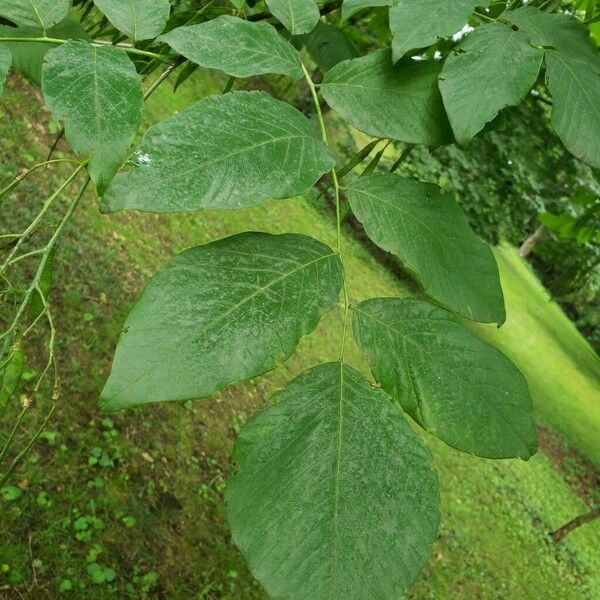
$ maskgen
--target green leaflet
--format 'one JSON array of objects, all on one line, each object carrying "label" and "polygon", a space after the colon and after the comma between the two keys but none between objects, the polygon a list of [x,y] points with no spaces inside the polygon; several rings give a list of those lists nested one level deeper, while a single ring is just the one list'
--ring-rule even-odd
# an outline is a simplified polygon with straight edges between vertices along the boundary
[{"label": "green leaflet", "polygon": [[474,9],[490,2],[485,0],[396,0],[390,9],[389,18],[390,28],[394,37],[392,43],[393,60],[397,61],[409,51],[429,46],[442,38],[448,37],[458,32],[467,22]]},{"label": "green leaflet", "polygon": [[535,420],[527,384],[522,374],[500,351],[476,337],[449,312],[425,302],[409,299],[386,298],[365,301],[356,308],[354,319],[355,339],[371,365],[375,378],[389,394],[400,402],[402,406],[419,424],[454,448],[488,458],[530,458],[537,450]]},{"label": "green leaflet", "polygon": [[437,186],[412,180],[389,174],[375,174],[355,181],[345,188],[353,212],[363,225],[368,236],[381,248],[396,255],[420,280],[426,293],[440,303],[463,316],[476,321],[503,323],[505,319],[504,301],[497,266],[491,249],[476,237],[462,211],[450,195],[442,193]]},{"label": "green leaflet", "polygon": [[56,119],[64,119],[67,140],[75,151],[85,158],[91,158],[87,169],[100,194],[112,179],[122,162],[138,128],[143,107],[143,95],[140,79],[131,60],[123,50],[112,47],[95,47],[86,42],[70,41],[48,52],[44,66],[42,87],[46,103]]},{"label": "green leaflet", "polygon": [[454,53],[447,58],[441,73],[439,85],[454,134],[459,143],[465,145],[490,122],[495,118],[503,107],[519,104],[535,83],[542,63],[543,51],[532,47],[524,33],[513,30],[505,24],[487,24],[477,28],[467,36]]},{"label": "green leaflet", "polygon": [[588,61],[596,66],[600,66],[600,57],[596,48],[591,44],[589,30],[574,16],[563,13],[548,13],[531,6],[527,6],[514,11],[509,11],[502,14],[501,18],[516,26],[527,34],[533,44],[555,49],[563,54],[575,59]]},{"label": "green leaflet", "polygon": [[228,518],[235,542],[246,558],[251,570],[273,599],[331,600],[399,599],[427,561],[439,524],[439,501],[437,477],[432,468],[430,452],[407,423],[400,409],[385,393],[372,387],[364,376],[354,369],[338,362],[318,366],[300,375],[274,397],[276,404],[260,412],[243,430],[235,446],[233,459],[239,468],[239,474],[232,476],[225,491]]},{"label": "green leaflet", "polygon": [[299,35],[309,33],[316,25],[319,20],[319,8],[315,0],[265,0],[270,11],[285,27],[292,35]]},{"label": "green leaflet", "polygon": [[22,348],[18,347],[13,353],[6,363],[0,369],[0,418],[4,415],[8,404],[18,387],[24,368],[24,354]]},{"label": "green leaflet", "polygon": [[267,199],[292,197],[305,191],[334,166],[334,157],[317,136],[317,130],[310,121],[291,105],[274,99],[266,92],[234,92],[202,100],[184,111],[166,119],[149,129],[135,155],[136,168],[117,176],[103,200],[102,211],[109,212],[127,208],[155,212],[173,212],[192,211],[207,207],[232,209],[256,204]]},{"label": "green leaflet", "polygon": [[8,47],[0,44],[0,98],[3,91],[5,81],[12,62],[12,56],[11,52]]},{"label": "green leaflet", "polygon": [[553,97],[552,122],[564,145],[573,155],[595,167],[600,167],[600,68],[593,68],[589,62],[577,59],[553,50],[548,50],[545,57],[548,88]]},{"label": "green leaflet", "polygon": [[327,71],[343,60],[359,57],[360,53],[358,49],[348,34],[343,30],[328,23],[320,21],[314,29],[307,37],[306,42],[306,47],[312,58],[323,71]]},{"label": "green leaflet", "polygon": [[322,315],[336,306],[343,279],[343,269],[339,259],[330,248],[311,238],[296,233],[277,236],[264,233],[244,233],[185,251],[168,264],[152,279],[128,318],[117,348],[111,374],[101,396],[101,405],[104,410],[117,410],[133,405],[159,401],[196,399],[210,396],[230,384],[265,373],[285,361],[293,352],[300,339],[315,329]]},{"label": "green leaflet", "polygon": [[327,103],[358,129],[373,136],[393,139],[410,143],[437,146],[451,141],[452,136],[437,84],[440,66],[431,60],[393,67],[388,49],[384,49],[366,56],[339,63],[326,74],[320,90]]},{"label": "green leaflet", "polygon": [[34,27],[37,29],[47,30],[61,21],[67,16],[71,4],[70,0],[0,0],[0,15],[13,22],[18,26],[25,27]]},{"label": "green leaflet", "polygon": [[[56,48],[56,44],[31,42],[1,42],[12,52],[12,68],[21,72],[30,80],[37,85],[41,85],[43,60],[48,51]],[[90,37],[79,23],[67,17],[57,25],[47,31],[47,37],[58,39],[68,39],[73,38],[91,41]],[[3,37],[39,37],[40,33],[38,29],[30,27],[16,27],[0,26],[0,43]]]},{"label": "green leaflet", "polygon": [[117,29],[136,41],[156,38],[164,31],[170,12],[170,0],[94,0],[94,3]]},{"label": "green leaflet", "polygon": [[343,22],[355,13],[365,8],[372,8],[376,7],[389,6],[393,5],[394,0],[343,0],[341,17]]},{"label": "green leaflet", "polygon": [[268,73],[276,73],[290,76],[298,80],[304,75],[298,53],[290,43],[281,37],[273,26],[267,23],[255,23],[231,16],[222,16],[197,25],[180,27],[162,36],[159,41],[169,44],[173,49],[198,65],[209,68],[219,69],[232,76],[242,78]]}]

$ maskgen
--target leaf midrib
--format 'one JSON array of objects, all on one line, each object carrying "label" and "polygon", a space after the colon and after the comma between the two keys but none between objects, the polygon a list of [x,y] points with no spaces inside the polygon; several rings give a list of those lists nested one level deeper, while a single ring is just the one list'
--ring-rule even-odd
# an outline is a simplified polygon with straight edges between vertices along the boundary
[{"label": "leaf midrib", "polygon": [[568,71],[571,75],[573,80],[576,82],[578,86],[585,96],[588,101],[590,105],[594,110],[600,119],[600,110],[591,97],[590,97],[586,88],[581,82],[575,72],[571,67],[564,59],[560,53],[560,52],[555,50],[553,56],[562,63],[562,64]]},{"label": "leaf midrib", "polygon": [[333,558],[331,584],[331,597],[334,597],[336,581],[338,554],[338,532],[339,510],[340,483],[341,467],[342,443],[343,423],[343,398],[344,376],[344,365],[340,360],[339,364],[340,368],[340,386],[338,408],[338,419],[336,457],[336,467],[334,485],[334,501],[333,524]]},{"label": "leaf midrib", "polygon": [[[198,333],[193,336],[196,338],[200,338],[212,327],[234,312],[250,300],[301,270],[309,267],[323,260],[336,256],[335,252],[331,252],[311,261],[298,266],[290,271],[273,280],[266,285],[260,288],[231,307],[226,311],[208,324]],[[140,376],[136,378],[135,382],[146,376],[154,367],[155,363],[152,363]],[[113,395],[113,399],[121,394],[129,386],[122,386],[117,393]],[[143,328],[138,328],[137,331],[146,331],[149,329]]]},{"label": "leaf midrib", "polygon": [[[355,310],[367,316],[376,321],[400,336],[403,340],[407,341],[419,351],[442,366],[451,376],[464,384],[469,388],[474,387],[469,382],[461,377],[443,362],[438,359],[436,361],[436,356],[427,351],[424,346],[412,340],[410,335],[406,335],[394,327],[389,323],[380,319],[371,313],[369,313],[357,306]],[[532,455],[528,444],[521,434],[513,424],[507,420],[501,412],[497,410],[493,403],[488,402],[484,403],[490,408],[506,423],[521,442],[528,455]],[[417,394],[417,401],[419,406],[419,410],[422,411],[423,400],[421,394]],[[461,390],[461,397],[463,395]]]},{"label": "leaf midrib", "polygon": [[[196,163],[197,167],[189,169],[189,165],[175,172],[170,176],[165,178],[161,178],[160,183],[163,187],[167,183],[176,179],[180,178],[183,173],[194,174],[210,165],[221,162],[230,158],[269,144],[273,144],[285,141],[290,141],[295,139],[310,140],[317,140],[308,134],[297,134],[278,137],[272,137],[259,143],[247,145],[227,154],[221,155],[217,157],[201,163]],[[144,166],[138,166],[134,171],[124,173],[123,176],[128,176],[130,173],[137,174],[148,169]]]},{"label": "leaf midrib", "polygon": [[40,14],[34,1],[32,0],[28,0],[36,15],[41,25],[44,32],[46,31],[46,26]]}]

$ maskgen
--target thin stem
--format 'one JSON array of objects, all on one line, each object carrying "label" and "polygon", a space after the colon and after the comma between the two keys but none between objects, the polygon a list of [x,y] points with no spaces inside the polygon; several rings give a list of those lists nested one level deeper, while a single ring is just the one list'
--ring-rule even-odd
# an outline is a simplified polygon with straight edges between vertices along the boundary
[{"label": "thin stem", "polygon": [[[16,329],[20,320],[24,313],[34,291],[37,289],[50,255],[62,233],[64,229],[72,217],[74,212],[83,196],[90,181],[89,175],[87,176],[77,196],[68,209],[48,243],[43,250],[43,255],[33,280],[25,294],[21,304],[13,321],[7,330],[0,335],[0,339],[5,338],[8,343],[12,334]],[[78,169],[67,181],[72,180],[80,169]],[[60,187],[64,188],[64,185]]]},{"label": "thin stem", "polygon": [[177,67],[186,60],[181,57],[179,57],[169,65],[161,75],[153,82],[144,95],[144,100],[147,100],[158,88],[171,74]]},{"label": "thin stem", "polygon": [[496,22],[496,19],[477,11],[474,11],[473,15],[481,20],[485,22]]},{"label": "thin stem", "polygon": [[10,261],[9,265],[13,265],[16,263],[21,261],[44,253],[45,249],[46,248],[41,248],[26,253],[18,256]]},{"label": "thin stem", "polygon": [[35,218],[23,233],[10,252],[0,268],[0,274],[4,273],[4,272],[11,261],[22,245],[27,241],[46,213],[55,201],[60,195],[73,181],[85,167],[85,163],[81,163],[78,167],[59,188],[55,193],[46,200],[37,216]]},{"label": "thin stem", "polygon": [[[31,404],[39,391],[41,384],[49,370],[51,366],[55,364],[55,348],[56,330],[51,312],[43,293],[39,286],[36,286],[36,290],[39,295],[43,305],[43,311],[46,316],[50,330],[50,334],[48,344],[48,359],[44,369],[43,369],[36,382],[36,384],[29,398]],[[58,382],[56,371],[55,374],[53,389],[53,399],[56,400],[58,396],[57,392]]]},{"label": "thin stem", "polygon": [[42,167],[57,163],[72,163],[81,164],[81,160],[64,158],[64,159],[47,160],[36,165],[16,176],[12,182],[0,191],[0,199],[9,193],[26,178],[31,174]]},{"label": "thin stem", "polygon": [[394,173],[406,160],[416,145],[410,143],[401,154],[400,156],[390,169],[390,173]]},{"label": "thin stem", "polygon": [[[119,48],[123,50],[129,54],[142,56],[157,59],[163,62],[168,62],[168,57],[149,51],[142,50],[134,47],[121,44],[113,44],[99,40],[91,43],[92,46],[96,47],[111,46]],[[69,40],[46,37],[0,37],[0,42],[18,42],[41,43],[61,45],[67,42]]]},{"label": "thin stem", "polygon": [[[31,394],[26,400],[23,408],[0,454],[0,464],[4,459],[12,446],[15,435],[39,390],[43,381],[51,367],[54,365],[54,381],[52,398],[55,402],[58,398],[58,376],[56,368],[55,351],[56,330],[51,312],[43,293],[39,286],[40,280],[50,255],[68,223],[71,219],[89,184],[91,178],[87,176],[78,194],[71,204],[45,249],[33,281],[26,293],[15,319],[7,331],[3,333],[2,337],[7,336],[7,342],[18,323],[27,306],[34,291],[38,293],[41,299],[43,306],[42,314],[46,316],[50,330],[48,345],[48,359],[44,368],[38,378],[35,386]],[[10,477],[22,459],[33,445],[45,427],[55,409],[55,403],[41,427],[23,451],[18,454],[4,476],[0,484],[1,488]],[[23,334],[27,335],[38,320],[39,315]]]},{"label": "thin stem", "polygon": [[3,462],[11,446],[16,433],[22,422],[31,405],[31,403],[27,400],[23,408],[19,414],[11,431],[0,454],[0,464]]},{"label": "thin stem", "polygon": [[6,484],[15,471],[16,469],[23,459],[28,453],[43,432],[51,418],[56,408],[56,404],[53,404],[48,414],[45,418],[40,428],[35,433],[25,448],[15,457],[6,473],[0,481],[0,488]]},{"label": "thin stem", "polygon": [[61,126],[51,147],[49,151],[47,159],[48,161],[50,160],[60,141],[61,141],[65,134],[65,127]]},{"label": "thin stem", "polygon": [[236,78],[232,76],[230,76],[223,90],[222,94],[226,94],[226,93],[230,92],[235,82]]},{"label": "thin stem", "polygon": [[[334,166],[331,173],[333,183],[336,214],[337,244],[337,254],[343,265],[342,246],[342,235],[341,226],[342,220],[341,216],[340,189],[337,173]],[[305,78],[310,89],[320,126],[322,138],[325,145],[328,145],[328,138],[322,111],[316,87],[309,73],[304,64],[302,66]],[[340,346],[339,359],[343,363],[344,357],[349,308],[349,298],[346,280],[344,279],[343,287],[344,305],[344,310],[342,336]]]}]

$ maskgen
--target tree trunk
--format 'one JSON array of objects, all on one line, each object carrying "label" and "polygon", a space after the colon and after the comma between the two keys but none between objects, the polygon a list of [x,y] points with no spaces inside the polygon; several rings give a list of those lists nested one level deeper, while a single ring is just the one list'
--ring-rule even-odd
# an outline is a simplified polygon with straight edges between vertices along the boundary
[{"label": "tree trunk", "polygon": [[600,506],[594,507],[594,509],[575,518],[557,530],[552,535],[552,537],[555,542],[559,542],[568,534],[582,525],[592,521],[600,517]]},{"label": "tree trunk", "polygon": [[546,229],[542,223],[529,238],[527,238],[524,243],[520,246],[519,251],[520,256],[526,259],[539,241],[540,241],[544,234]]}]

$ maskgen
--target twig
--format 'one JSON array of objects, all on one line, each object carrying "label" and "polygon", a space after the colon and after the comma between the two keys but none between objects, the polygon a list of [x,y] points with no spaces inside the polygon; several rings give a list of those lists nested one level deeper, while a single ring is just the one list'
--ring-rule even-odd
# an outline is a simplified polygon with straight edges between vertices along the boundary
[{"label": "twig", "polygon": [[41,210],[24,232],[19,239],[0,268],[0,274],[4,273],[7,267],[16,253],[22,245],[30,236],[54,202],[60,195],[74,180],[84,168],[84,164],[80,164],[79,166],[59,188],[56,192],[49,197],[44,203]]},{"label": "twig", "polygon": [[147,100],[166,79],[170,76],[173,71],[186,60],[182,57],[178,57],[174,62],[170,64],[160,76],[153,82],[144,95],[144,100]]}]

